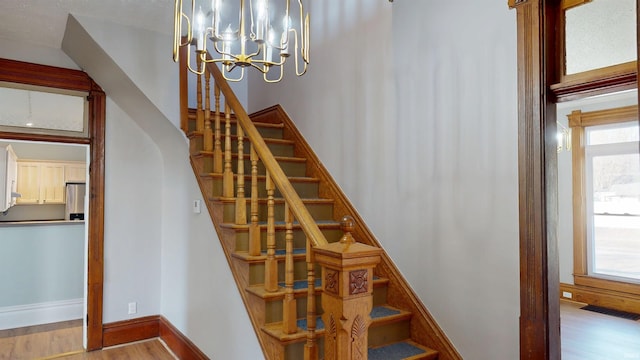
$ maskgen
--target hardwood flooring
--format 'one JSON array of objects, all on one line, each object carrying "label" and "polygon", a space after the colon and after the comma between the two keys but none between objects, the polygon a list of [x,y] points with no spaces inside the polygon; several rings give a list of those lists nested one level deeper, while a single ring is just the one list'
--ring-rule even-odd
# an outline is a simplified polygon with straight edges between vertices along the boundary
[{"label": "hardwood flooring", "polygon": [[82,340],[82,322],[78,321],[44,325],[32,327],[0,331],[0,360],[49,360],[53,359],[76,360],[108,360],[112,359],[123,360],[172,360],[176,359],[158,339],[154,339],[105,349],[88,353],[83,351]]},{"label": "hardwood flooring", "polygon": [[[48,360],[53,359],[76,360],[146,360],[172,360],[176,359],[158,339],[139,342],[88,353],[82,351],[82,328],[72,323],[64,323],[52,325],[20,329],[0,331],[0,360]],[[560,301],[561,314],[562,360],[640,360],[640,321],[632,321],[579,309],[584,305],[566,301]]]},{"label": "hardwood flooring", "polygon": [[561,312],[561,332],[562,360],[640,360],[640,321],[633,321],[579,309],[585,305],[561,300],[560,304]]}]

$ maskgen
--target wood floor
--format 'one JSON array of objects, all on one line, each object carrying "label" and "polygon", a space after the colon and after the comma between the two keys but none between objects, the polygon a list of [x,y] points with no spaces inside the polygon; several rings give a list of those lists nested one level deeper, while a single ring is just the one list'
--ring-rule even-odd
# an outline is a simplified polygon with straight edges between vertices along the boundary
[{"label": "wood floor", "polygon": [[[0,360],[31,360],[35,359],[96,360],[100,359],[137,360],[175,360],[174,356],[165,348],[163,343],[156,339],[110,348],[88,353],[82,352],[82,328],[76,323],[71,322],[20,329],[0,331]],[[579,309],[584,305],[561,300],[562,360],[640,360],[640,321],[632,321]]]},{"label": "wood floor", "polygon": [[562,360],[640,360],[640,321],[628,320],[579,309],[585,305],[566,301],[561,301],[561,332]]},{"label": "wood floor", "polygon": [[82,325],[79,321],[61,323],[25,328],[0,331],[0,360],[48,360],[53,359],[76,360],[105,360],[109,359],[128,360],[143,360],[147,359],[160,360],[175,360],[174,356],[164,347],[163,343],[156,339],[125,345],[127,346],[113,347],[88,353],[83,351],[82,340]]}]

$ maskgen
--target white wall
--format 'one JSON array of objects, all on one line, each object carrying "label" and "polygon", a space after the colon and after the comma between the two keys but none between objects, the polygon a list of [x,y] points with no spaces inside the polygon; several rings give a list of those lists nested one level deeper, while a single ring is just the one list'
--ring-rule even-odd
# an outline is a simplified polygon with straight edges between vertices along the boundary
[{"label": "white wall", "polygon": [[[125,310],[131,284],[147,287],[158,302],[153,304],[156,313],[162,314],[211,358],[232,359],[260,359],[262,354],[208,213],[193,214],[190,207],[193,199],[203,199],[189,163],[186,137],[175,127],[179,124],[177,76],[177,65],[171,62],[170,36],[121,26],[91,18],[79,17],[69,19],[62,48],[102,87],[121,113],[113,106],[107,109],[108,122],[111,117],[110,112],[115,112],[129,124],[113,124],[113,132],[108,132],[106,137],[117,136],[126,139],[127,149],[112,160],[114,166],[106,169],[113,182],[148,186],[150,190],[131,189],[140,192],[117,201],[109,191],[106,195],[110,213],[114,216],[111,209],[120,211],[118,224],[106,222],[105,226],[121,226],[136,233],[128,247],[148,249],[148,253],[138,254],[138,262],[130,262],[124,240],[112,245],[105,240],[105,246],[112,246],[114,258],[104,259],[114,266],[123,266],[117,274],[128,274],[131,278],[105,284],[105,297],[108,290],[114,294],[107,306],[118,309],[114,316],[107,318],[105,309],[105,322],[121,320],[124,316],[120,310]],[[137,216],[147,220],[131,229],[127,220]],[[146,266],[153,268],[153,275],[140,268]],[[160,59],[154,66],[146,64],[151,59]],[[140,155],[128,154],[139,149]],[[147,71],[146,66],[151,66],[155,71]]]},{"label": "white wall", "polygon": [[249,94],[252,111],[277,103],[281,103],[419,295],[464,359],[514,359],[519,357],[519,259],[518,250],[516,14],[503,3],[489,0],[419,1],[374,2],[329,0],[309,4],[312,15],[312,57],[308,74],[301,78],[290,77],[276,86],[263,84],[255,78],[250,80]]},{"label": "white wall", "polygon": [[[162,222],[162,181],[157,180],[164,167],[159,149],[151,138],[109,97],[106,108],[105,179],[104,283],[103,320],[106,323],[137,317],[160,314],[161,280],[157,277],[161,270],[160,251],[162,233],[158,224]],[[128,302],[137,302],[137,314],[128,315]]]},{"label": "white wall", "polygon": [[80,69],[60,48],[37,46],[31,45],[9,40],[4,38],[0,38],[0,58],[15,60],[65,68],[74,69]]}]

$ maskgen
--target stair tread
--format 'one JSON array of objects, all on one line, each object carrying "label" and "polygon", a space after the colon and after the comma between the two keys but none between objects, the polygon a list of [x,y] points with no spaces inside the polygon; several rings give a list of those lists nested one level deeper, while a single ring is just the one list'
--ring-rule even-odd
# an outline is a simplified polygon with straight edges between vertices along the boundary
[{"label": "stair tread", "polygon": [[[263,284],[256,284],[248,286],[246,290],[251,293],[266,300],[268,299],[271,300],[281,299],[285,294],[284,283],[280,282],[279,285],[280,287],[278,291],[274,292],[267,292],[264,288]],[[294,293],[300,292],[306,294],[308,287],[308,281],[305,279],[301,280],[296,280],[294,283]],[[386,278],[381,278],[374,275],[374,287],[382,286],[388,284],[389,280]],[[321,278],[316,278],[315,285],[316,291],[321,292]]]},{"label": "stair tread", "polygon": [[[274,155],[274,158],[278,161],[289,162],[293,162],[306,163],[307,159],[305,158],[300,157],[282,156],[278,156]],[[208,151],[200,150],[191,155],[195,157],[202,156],[213,156],[214,152],[212,151]],[[232,153],[232,158],[237,158],[239,154],[235,153]],[[249,158],[247,154],[244,154],[246,159],[248,159]]]},{"label": "stair tread", "polygon": [[[320,229],[331,229],[340,228],[340,222],[329,220],[316,220],[315,222]],[[248,230],[250,224],[246,224],[242,225],[228,222],[224,222],[220,224],[221,227],[226,228],[242,230]],[[275,227],[280,230],[285,229],[286,222],[282,221],[275,221]],[[292,223],[293,229],[299,229],[301,226],[299,222],[295,221]],[[268,222],[264,221],[261,221],[257,224],[262,228],[266,228]]]},{"label": "stair tread", "polygon": [[430,359],[437,359],[438,353],[437,351],[409,340],[393,343],[371,348],[368,349],[368,360],[407,360]]},{"label": "stair tread", "polygon": [[[374,306],[370,315],[372,319],[370,327],[379,326],[385,324],[411,319],[412,313],[388,305]],[[298,331],[293,334],[284,334],[282,331],[282,322],[276,322],[267,324],[263,326],[263,331],[272,336],[284,342],[292,342],[306,340],[306,318],[297,320]],[[318,316],[316,322],[316,332],[320,337],[324,332],[324,324],[320,315]]]},{"label": "stair tread", "polygon": [[[335,203],[335,199],[317,198],[300,198],[301,201],[306,204],[331,204]],[[209,199],[214,202],[231,203],[235,203],[237,198],[233,197],[231,198],[219,196],[213,196]],[[276,197],[273,199],[275,204],[279,204],[284,203],[285,199],[281,197]],[[264,197],[259,197],[258,200],[259,203],[265,203],[269,200]],[[250,204],[251,198],[250,197],[245,197],[246,201]]]},{"label": "stair tread", "polygon": [[[264,142],[267,143],[280,144],[291,145],[295,145],[295,141],[287,139],[264,137],[263,138]],[[196,137],[200,137],[204,136],[204,132],[203,131],[199,131],[193,130],[195,131],[190,131],[187,136],[187,138],[191,139]],[[230,136],[233,140],[237,139],[237,135],[232,135]],[[244,136],[245,142],[248,142],[248,138]]]},{"label": "stair tread", "polygon": [[[274,123],[260,122],[252,121],[253,125],[257,127],[283,128],[284,128],[284,123]],[[190,108],[188,114],[189,120],[196,120],[196,109]],[[235,115],[231,113],[230,123],[236,123]],[[225,122],[224,116],[225,116],[224,112],[220,111],[221,122]],[[212,108],[211,113],[211,118],[212,124],[214,120],[215,112]]]},{"label": "stair tread", "polygon": [[[312,177],[288,176],[290,177],[286,177],[291,181],[289,182],[307,182],[311,183],[320,181],[317,177]],[[222,178],[223,174],[221,173],[201,173],[200,175],[201,177],[205,177]],[[264,181],[267,177],[264,175],[259,175],[256,177],[260,180]],[[245,179],[251,179],[251,175],[249,174],[250,175],[245,174]],[[234,173],[234,177],[235,179],[238,175]]]}]

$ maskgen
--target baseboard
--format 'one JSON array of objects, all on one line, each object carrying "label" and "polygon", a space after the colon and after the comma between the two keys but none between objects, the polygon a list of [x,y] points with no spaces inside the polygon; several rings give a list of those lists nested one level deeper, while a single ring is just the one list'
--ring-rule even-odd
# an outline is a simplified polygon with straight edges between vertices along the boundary
[{"label": "baseboard", "polygon": [[[640,296],[632,294],[583,286],[561,283],[560,286],[560,298],[588,304],[595,305],[617,310],[635,313],[640,313]],[[563,296],[566,294],[572,296]]]},{"label": "baseboard", "polygon": [[184,360],[210,360],[199,348],[177,329],[164,317],[160,317],[160,337],[178,358]]},{"label": "baseboard", "polygon": [[181,360],[209,360],[209,358],[192,342],[165,318],[158,315],[157,315],[109,323],[103,325],[103,347],[114,346],[144,340],[156,338],[162,339],[172,352]]},{"label": "baseboard", "polygon": [[82,297],[78,299],[74,299],[32,304],[4,307],[0,307],[0,330],[12,329],[17,328],[79,319],[83,319],[83,310],[84,302]]},{"label": "baseboard", "polygon": [[113,346],[143,340],[155,338],[159,337],[159,315],[153,315],[155,316],[150,316],[115,322],[106,324],[103,325],[103,347]]}]

